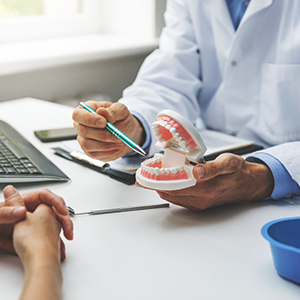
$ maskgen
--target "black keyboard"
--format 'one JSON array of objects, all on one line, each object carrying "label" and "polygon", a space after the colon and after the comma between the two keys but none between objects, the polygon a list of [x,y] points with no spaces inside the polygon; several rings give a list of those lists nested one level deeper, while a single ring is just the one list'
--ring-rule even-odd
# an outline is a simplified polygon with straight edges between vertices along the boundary
[{"label": "black keyboard", "polygon": [[69,181],[69,178],[59,169],[45,156],[33,146],[33,145],[11,126],[5,122],[0,120],[0,183],[32,182],[51,181]]}]

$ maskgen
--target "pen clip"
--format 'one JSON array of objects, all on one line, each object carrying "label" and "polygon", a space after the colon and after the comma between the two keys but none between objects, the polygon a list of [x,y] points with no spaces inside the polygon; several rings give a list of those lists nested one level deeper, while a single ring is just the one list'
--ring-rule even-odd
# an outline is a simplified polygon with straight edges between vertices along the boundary
[{"label": "pen clip", "polygon": [[70,156],[74,158],[85,162],[89,164],[100,168],[103,169],[109,168],[109,164],[102,161],[91,158],[85,154],[78,151],[71,151],[69,154]]}]

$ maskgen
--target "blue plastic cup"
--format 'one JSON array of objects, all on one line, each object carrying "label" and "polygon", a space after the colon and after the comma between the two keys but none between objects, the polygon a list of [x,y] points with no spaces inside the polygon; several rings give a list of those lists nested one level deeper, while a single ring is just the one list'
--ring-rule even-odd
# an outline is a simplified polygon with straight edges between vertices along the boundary
[{"label": "blue plastic cup", "polygon": [[300,285],[300,220],[299,216],[294,218],[288,218],[271,221],[263,226],[261,232],[264,238],[269,241],[273,258],[275,268],[279,275]]}]

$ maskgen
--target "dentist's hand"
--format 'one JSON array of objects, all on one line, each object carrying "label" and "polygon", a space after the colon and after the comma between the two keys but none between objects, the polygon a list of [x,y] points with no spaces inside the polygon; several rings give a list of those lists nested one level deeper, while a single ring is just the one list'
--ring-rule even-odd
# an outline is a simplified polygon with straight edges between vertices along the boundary
[{"label": "dentist's hand", "polygon": [[91,113],[79,107],[76,108],[73,113],[74,126],[79,133],[77,139],[84,152],[90,157],[104,161],[111,161],[123,156],[133,151],[105,128],[107,120],[128,136],[138,144],[141,145],[144,138],[144,131],[143,127],[137,119],[132,115],[124,104],[118,103],[89,101],[85,103],[88,105],[98,113],[96,114]]},{"label": "dentist's hand", "polygon": [[273,176],[269,168],[264,164],[252,163],[245,161],[242,157],[231,154],[222,154],[213,161],[210,161],[205,164],[198,164],[193,169],[193,174],[197,181],[196,185],[192,187],[180,190],[170,191],[156,191],[161,198],[174,204],[179,205],[194,211],[200,211],[211,207],[230,204],[232,203],[253,200],[261,200],[271,195],[274,187],[274,181]]}]

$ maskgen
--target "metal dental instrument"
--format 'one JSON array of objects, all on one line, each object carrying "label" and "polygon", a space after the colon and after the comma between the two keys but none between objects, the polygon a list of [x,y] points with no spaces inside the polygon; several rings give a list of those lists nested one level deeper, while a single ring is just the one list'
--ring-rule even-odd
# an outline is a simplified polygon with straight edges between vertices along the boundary
[{"label": "metal dental instrument", "polygon": [[116,213],[132,211],[145,210],[152,209],[169,207],[169,203],[165,203],[163,204],[151,205],[141,206],[137,206],[125,207],[109,209],[97,210],[84,212],[76,213],[74,209],[72,207],[68,206],[67,207],[69,214],[70,217],[73,217],[77,215],[92,215],[105,214]]},{"label": "metal dental instrument", "polygon": [[[146,154],[146,152],[135,142],[121,131],[112,124],[111,123],[107,121],[106,128],[109,131],[118,138],[130,148],[137,153],[143,156],[147,155]],[[84,103],[82,102],[80,102],[79,106],[84,109],[92,113],[96,114],[96,111],[95,111],[90,107]]]}]

